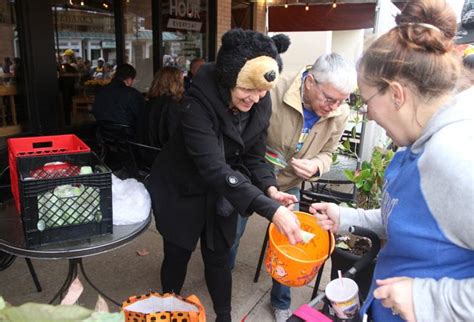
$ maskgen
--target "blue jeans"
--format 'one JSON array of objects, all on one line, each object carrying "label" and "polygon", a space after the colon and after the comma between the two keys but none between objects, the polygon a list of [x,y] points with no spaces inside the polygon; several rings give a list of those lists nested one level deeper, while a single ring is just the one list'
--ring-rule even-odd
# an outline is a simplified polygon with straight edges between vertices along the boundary
[{"label": "blue jeans", "polygon": [[[273,308],[278,309],[284,310],[289,308],[291,304],[291,296],[290,287],[283,285],[272,279],[273,284],[271,292],[271,303]],[[237,226],[236,235],[234,243],[231,248],[229,258],[229,264],[230,270],[234,268],[240,240],[245,230],[246,225],[249,217],[243,217],[239,215]],[[300,189],[296,187],[288,190],[287,193],[297,196],[298,202],[300,199]],[[293,210],[299,210],[299,204],[295,204]]]}]

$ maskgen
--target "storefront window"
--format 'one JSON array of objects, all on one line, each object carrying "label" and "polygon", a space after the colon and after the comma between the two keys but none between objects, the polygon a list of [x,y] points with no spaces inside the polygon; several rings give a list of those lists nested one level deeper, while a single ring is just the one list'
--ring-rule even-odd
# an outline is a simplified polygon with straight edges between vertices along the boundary
[{"label": "storefront window", "polygon": [[163,17],[162,22],[162,46],[164,51],[163,62],[163,66],[175,66],[181,69],[185,73],[189,70],[190,62],[196,58],[204,58],[207,62],[208,58],[207,50],[208,46],[209,25],[208,20],[208,0],[170,0],[162,2],[162,13]]},{"label": "storefront window", "polygon": [[7,0],[0,0],[0,40],[0,79],[0,141],[5,137],[12,136],[28,129],[28,114],[24,97],[24,80],[22,66],[19,49],[17,28],[15,17],[15,1]]},{"label": "storefront window", "polygon": [[113,1],[86,1],[70,0],[66,1],[55,0],[52,6],[55,35],[55,48],[58,65],[58,73],[59,89],[61,93],[65,125],[74,125],[93,120],[90,113],[91,106],[95,89],[109,82],[113,75],[117,56],[115,38],[115,22],[113,12]]},{"label": "storefront window", "polygon": [[132,1],[128,0],[123,0],[124,15],[125,45],[125,62],[129,63],[135,67],[137,71],[137,76],[134,85],[140,92],[147,92],[153,78],[153,55],[152,22],[152,15],[151,0]]}]

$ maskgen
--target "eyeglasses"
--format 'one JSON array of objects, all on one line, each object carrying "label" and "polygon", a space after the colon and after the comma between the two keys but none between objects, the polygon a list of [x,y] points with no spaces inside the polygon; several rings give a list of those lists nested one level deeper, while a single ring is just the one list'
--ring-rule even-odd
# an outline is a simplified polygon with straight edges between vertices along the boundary
[{"label": "eyeglasses", "polygon": [[368,111],[368,104],[370,101],[371,100],[382,92],[386,89],[388,85],[387,85],[385,86],[384,86],[377,91],[366,100],[360,108],[359,111],[361,113],[367,113]]},{"label": "eyeglasses", "polygon": [[322,94],[324,98],[323,100],[323,104],[327,106],[335,106],[333,105],[339,106],[343,103],[348,103],[349,101],[349,99],[348,98],[344,99],[335,99],[327,95],[322,89],[319,84],[313,76],[313,79],[317,87]]}]

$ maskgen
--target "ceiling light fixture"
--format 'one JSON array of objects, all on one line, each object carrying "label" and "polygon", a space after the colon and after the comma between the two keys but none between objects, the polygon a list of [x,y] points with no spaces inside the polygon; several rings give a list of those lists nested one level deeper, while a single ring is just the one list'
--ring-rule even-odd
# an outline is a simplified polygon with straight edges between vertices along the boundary
[{"label": "ceiling light fixture", "polygon": [[308,11],[309,11],[309,3],[306,3],[305,10]]},{"label": "ceiling light fixture", "polygon": [[332,7],[335,8],[337,7],[337,0],[333,0],[333,2]]}]

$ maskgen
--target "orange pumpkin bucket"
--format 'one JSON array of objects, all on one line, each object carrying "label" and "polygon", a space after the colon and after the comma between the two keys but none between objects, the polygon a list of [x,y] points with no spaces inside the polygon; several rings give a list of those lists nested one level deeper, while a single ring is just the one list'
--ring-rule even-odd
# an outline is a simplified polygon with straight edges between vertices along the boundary
[{"label": "orange pumpkin bucket", "polygon": [[315,235],[307,244],[301,244],[291,245],[285,235],[279,232],[275,225],[271,224],[269,228],[269,243],[266,254],[265,263],[266,268],[269,273],[275,280],[284,285],[292,287],[302,286],[307,284],[315,277],[321,266],[333,251],[335,242],[333,234],[322,229],[317,223],[315,218],[311,215],[305,212],[295,211],[301,225],[301,229]]}]

